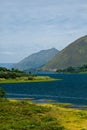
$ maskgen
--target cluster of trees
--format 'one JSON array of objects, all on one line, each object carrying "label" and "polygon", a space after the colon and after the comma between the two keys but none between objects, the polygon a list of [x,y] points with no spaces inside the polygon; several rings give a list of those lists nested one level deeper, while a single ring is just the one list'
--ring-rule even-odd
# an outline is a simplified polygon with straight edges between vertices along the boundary
[{"label": "cluster of trees", "polygon": [[71,66],[65,69],[61,69],[56,71],[60,73],[62,72],[65,73],[79,73],[84,72],[82,73],[87,72],[87,65],[83,65],[79,67],[73,67]]},{"label": "cluster of trees", "polygon": [[4,67],[0,67],[0,78],[3,79],[1,78],[8,79],[13,79],[23,77],[28,77],[28,80],[33,80],[35,76],[36,77],[38,75],[34,74],[30,73],[32,72],[26,73],[17,69],[12,68],[11,70]]},{"label": "cluster of trees", "polygon": [[6,79],[20,77],[26,75],[24,72],[20,71],[17,69],[12,68],[11,70],[8,69],[4,67],[0,67],[0,78],[5,78]]}]

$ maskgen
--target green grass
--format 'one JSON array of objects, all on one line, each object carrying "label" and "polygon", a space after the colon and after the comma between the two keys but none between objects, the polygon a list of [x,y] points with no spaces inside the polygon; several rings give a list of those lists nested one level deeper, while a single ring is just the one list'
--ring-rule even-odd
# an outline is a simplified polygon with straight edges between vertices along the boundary
[{"label": "green grass", "polygon": [[64,130],[64,128],[57,119],[50,114],[51,108],[40,106],[23,101],[18,101],[12,102],[5,100],[1,100],[0,103],[0,130]]},{"label": "green grass", "polygon": [[29,79],[28,77],[23,77],[12,79],[11,78],[9,79],[0,78],[0,83],[16,83],[29,82],[46,82],[58,80],[60,79],[55,79],[48,76],[35,76],[37,77],[33,77],[33,79]]},{"label": "green grass", "polygon": [[0,130],[87,130],[87,110],[81,110],[68,108],[64,108],[68,105],[72,105],[70,104],[65,104],[67,105],[59,104],[34,104],[28,100],[27,101],[23,100],[22,101],[14,100],[0,99]]}]

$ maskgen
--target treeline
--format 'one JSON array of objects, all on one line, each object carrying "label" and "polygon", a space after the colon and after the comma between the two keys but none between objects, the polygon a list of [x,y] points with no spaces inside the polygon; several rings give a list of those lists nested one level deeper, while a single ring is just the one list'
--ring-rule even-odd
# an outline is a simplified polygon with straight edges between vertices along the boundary
[{"label": "treeline", "polygon": [[4,67],[0,67],[0,78],[5,78],[6,79],[19,77],[24,76],[28,75],[23,72],[17,69],[12,68],[11,70]]},{"label": "treeline", "polygon": [[73,67],[71,66],[65,69],[60,69],[56,71],[59,73],[86,73],[87,71],[87,65],[83,65],[79,67]]}]

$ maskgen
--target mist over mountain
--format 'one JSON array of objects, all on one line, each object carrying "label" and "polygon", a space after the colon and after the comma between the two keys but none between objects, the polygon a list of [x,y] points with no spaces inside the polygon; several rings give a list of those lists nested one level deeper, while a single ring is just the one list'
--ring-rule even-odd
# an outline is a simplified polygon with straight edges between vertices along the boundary
[{"label": "mist over mountain", "polygon": [[52,49],[44,50],[42,50],[27,57],[22,60],[18,63],[13,65],[14,68],[16,69],[23,70],[34,69],[42,66],[46,64],[46,62],[47,64],[49,60],[50,61],[59,51],[57,49],[53,48]]},{"label": "mist over mountain", "polygon": [[72,43],[70,44],[61,51],[51,60],[44,66],[42,68],[43,72],[44,70],[47,71],[45,70],[50,71],[55,71],[59,69],[64,69],[71,66],[74,67],[83,66],[81,65],[87,64],[87,35],[78,39]]},{"label": "mist over mountain", "polygon": [[13,65],[15,63],[0,63],[0,67],[4,67],[8,69],[10,69]]}]

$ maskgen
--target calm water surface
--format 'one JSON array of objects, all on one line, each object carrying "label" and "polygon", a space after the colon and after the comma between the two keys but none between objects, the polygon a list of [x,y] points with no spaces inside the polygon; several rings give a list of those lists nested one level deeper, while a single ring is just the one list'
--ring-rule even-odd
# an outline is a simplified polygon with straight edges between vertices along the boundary
[{"label": "calm water surface", "polygon": [[79,105],[87,105],[87,74],[50,74],[48,75],[54,78],[59,78],[63,80],[54,81],[50,82],[42,82],[26,83],[18,83],[4,84],[0,84],[0,86],[4,88],[7,93],[9,99],[10,98],[19,98],[17,99],[26,98],[33,98],[33,100],[38,101],[43,101],[44,99],[49,100],[53,100],[57,102],[67,103],[71,103]]}]

